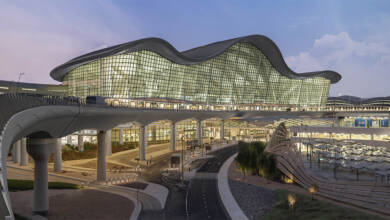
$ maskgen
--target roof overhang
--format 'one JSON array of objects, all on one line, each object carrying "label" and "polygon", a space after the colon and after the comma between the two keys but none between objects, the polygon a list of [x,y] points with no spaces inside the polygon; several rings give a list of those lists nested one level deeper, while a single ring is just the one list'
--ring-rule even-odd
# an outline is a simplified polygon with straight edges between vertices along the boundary
[{"label": "roof overhang", "polygon": [[221,54],[237,43],[244,42],[252,44],[256,47],[265,55],[276,70],[281,74],[289,78],[296,79],[301,79],[315,77],[320,77],[329,79],[332,84],[341,80],[341,75],[336,72],[328,70],[322,71],[299,73],[299,74],[293,71],[287,66],[279,49],[273,41],[266,37],[261,35],[251,35],[249,36],[241,37],[214,43],[182,52],[177,51],[173,46],[166,41],[159,38],[147,38],[118,45],[92,52],[75,58],[55,68],[50,72],[50,76],[57,81],[63,81],[63,79],[67,73],[80,66],[99,59],[105,57],[145,50],[151,51],[156,53],[175,63],[185,65],[192,65],[201,63],[213,58]]}]

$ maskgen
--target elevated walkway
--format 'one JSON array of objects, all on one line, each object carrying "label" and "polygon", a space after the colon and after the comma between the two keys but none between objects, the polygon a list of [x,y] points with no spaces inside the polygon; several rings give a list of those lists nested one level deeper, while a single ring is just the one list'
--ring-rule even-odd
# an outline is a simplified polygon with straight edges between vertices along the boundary
[{"label": "elevated walkway", "polygon": [[[212,118],[223,118],[225,119],[235,117],[247,118],[282,117],[300,117],[304,116],[317,117],[330,117],[338,109],[330,108],[307,109],[304,111],[299,109],[293,110],[288,107],[280,108],[276,107],[264,109],[239,108],[232,110],[208,110],[200,109],[196,110],[184,109],[155,109],[120,107],[109,106],[89,105],[73,97],[57,97],[37,95],[15,94],[0,94],[0,103],[8,108],[0,108],[0,145],[1,153],[0,180],[1,188],[0,205],[6,206],[6,210],[0,214],[1,218],[7,218],[13,216],[9,195],[7,182],[6,163],[8,153],[11,146],[15,141],[38,132],[44,133],[53,138],[60,138],[79,130],[95,128],[95,129],[104,131],[112,128],[117,125],[133,121],[146,125],[162,119],[169,120],[176,122],[187,119],[194,118],[201,120]],[[375,109],[362,109],[366,112],[381,112],[386,113],[390,112],[390,108]],[[358,112],[360,109],[349,109],[343,111],[354,112]]]},{"label": "elevated walkway", "polygon": [[292,126],[294,127],[290,127],[290,131],[294,133],[302,132],[306,132],[311,133],[309,132],[318,133],[331,133],[338,134],[336,133],[353,134],[357,134],[378,135],[382,135],[386,134],[386,135],[390,134],[390,128],[361,128],[355,127],[357,128],[341,127],[324,127],[304,126]]},{"label": "elevated walkway", "polygon": [[359,207],[363,209],[367,209],[386,215],[390,217],[390,185],[385,183],[379,183],[363,181],[341,181],[325,179],[312,174],[310,170],[306,169],[300,153],[295,145],[287,138],[288,132],[284,125],[280,124],[276,130],[265,150],[277,156],[277,167],[281,172],[305,189],[315,186],[318,189],[317,194],[324,197]]},{"label": "elevated walkway", "polygon": [[290,141],[295,143],[304,142],[310,142],[317,141],[315,142],[333,143],[336,141],[340,142],[341,144],[344,140],[344,142],[349,142],[358,143],[370,146],[375,146],[386,147],[390,149],[390,141],[385,141],[371,140],[351,139],[346,139],[338,140],[326,138],[315,138],[295,137],[291,137]]}]

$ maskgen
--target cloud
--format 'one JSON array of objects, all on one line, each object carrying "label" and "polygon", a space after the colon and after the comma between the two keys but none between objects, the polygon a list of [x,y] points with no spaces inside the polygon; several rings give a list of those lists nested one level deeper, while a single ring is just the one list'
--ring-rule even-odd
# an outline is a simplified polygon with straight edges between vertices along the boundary
[{"label": "cloud", "polygon": [[293,22],[288,25],[288,27],[293,29],[300,28],[303,26],[306,26],[311,25],[319,21],[321,19],[318,17],[311,16],[313,17],[304,17],[296,18]]},{"label": "cloud", "polygon": [[339,72],[343,78],[340,82],[332,86],[331,95],[340,94],[344,94],[355,95],[364,97],[371,96],[386,96],[390,95],[387,84],[389,79],[390,59],[390,49],[387,42],[375,41],[377,42],[353,40],[347,32],[343,32],[334,35],[330,34],[326,34],[319,38],[314,40],[312,48],[308,51],[300,52],[299,55],[287,57],[286,61],[291,68],[298,72],[308,72],[329,69]]},{"label": "cloud", "polygon": [[388,54],[389,52],[388,48],[384,47],[384,45],[379,43],[373,42],[356,41],[351,39],[348,33],[342,32],[336,35],[332,35],[326,34],[321,38],[315,40],[313,47],[314,50],[321,53],[327,53],[326,57],[328,61],[341,61],[348,58],[352,56],[358,56],[362,57],[367,56],[375,56],[383,54]]},{"label": "cloud", "polygon": [[9,2],[0,2],[0,28],[1,32],[0,37],[0,58],[2,65],[0,72],[0,80],[17,80],[20,72],[27,73],[22,77],[22,81],[37,83],[58,83],[50,78],[49,73],[53,68],[75,57],[91,51],[127,41],[120,30],[114,28],[101,20],[107,19],[103,15],[115,12],[112,22],[122,22],[126,21],[127,26],[127,30],[132,30],[133,38],[138,38],[143,35],[136,26],[132,24],[131,19],[120,13],[121,9],[112,4],[104,3],[95,4],[92,11],[87,3],[81,4],[73,4],[61,5],[61,3],[53,4],[49,2],[38,4],[26,2],[11,1]]},{"label": "cloud", "polygon": [[387,65],[390,64],[390,55],[385,55],[387,56],[382,56],[381,59],[380,59],[378,64],[386,65],[387,63]]},{"label": "cloud", "polygon": [[312,70],[318,69],[322,69],[324,68],[319,61],[315,58],[308,52],[302,52],[297,56],[291,56],[286,58],[286,62],[294,69],[298,72],[308,72]]}]

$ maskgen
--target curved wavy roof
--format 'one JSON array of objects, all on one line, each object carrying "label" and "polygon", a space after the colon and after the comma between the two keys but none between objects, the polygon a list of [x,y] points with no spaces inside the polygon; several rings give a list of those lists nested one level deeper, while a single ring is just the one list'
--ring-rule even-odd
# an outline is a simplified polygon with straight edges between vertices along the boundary
[{"label": "curved wavy roof", "polygon": [[361,105],[375,105],[390,106],[390,96],[383,97],[363,98],[358,97],[354,96],[350,96],[344,95],[345,96],[332,97],[328,97],[327,104],[328,102],[328,105],[344,103],[344,104]]},{"label": "curved wavy roof", "polygon": [[300,79],[312,77],[322,77],[330,80],[331,83],[336,83],[341,79],[341,75],[336,72],[328,70],[323,71],[300,73],[296,73],[287,66],[279,49],[273,41],[266,37],[261,35],[251,35],[249,36],[241,37],[214,43],[192,49],[182,52],[177,51],[173,46],[163,39],[157,38],[147,38],[118,45],[89,53],[75,58],[53,69],[50,73],[52,78],[58,81],[62,81],[65,75],[72,70],[82,65],[104,57],[132,52],[143,50],[146,50],[154,52],[177,64],[190,65],[201,63],[217,56],[229,49],[234,44],[243,42],[252,44],[260,50],[265,55],[276,70],[283,75],[289,78],[296,79]]}]

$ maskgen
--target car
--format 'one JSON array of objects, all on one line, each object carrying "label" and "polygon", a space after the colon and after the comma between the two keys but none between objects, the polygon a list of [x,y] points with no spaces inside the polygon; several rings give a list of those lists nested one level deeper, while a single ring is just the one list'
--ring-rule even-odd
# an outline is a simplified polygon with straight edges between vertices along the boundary
[{"label": "car", "polygon": [[108,104],[105,102],[105,98],[100,96],[87,96],[86,99],[86,104],[93,105],[101,105],[105,106]]}]

